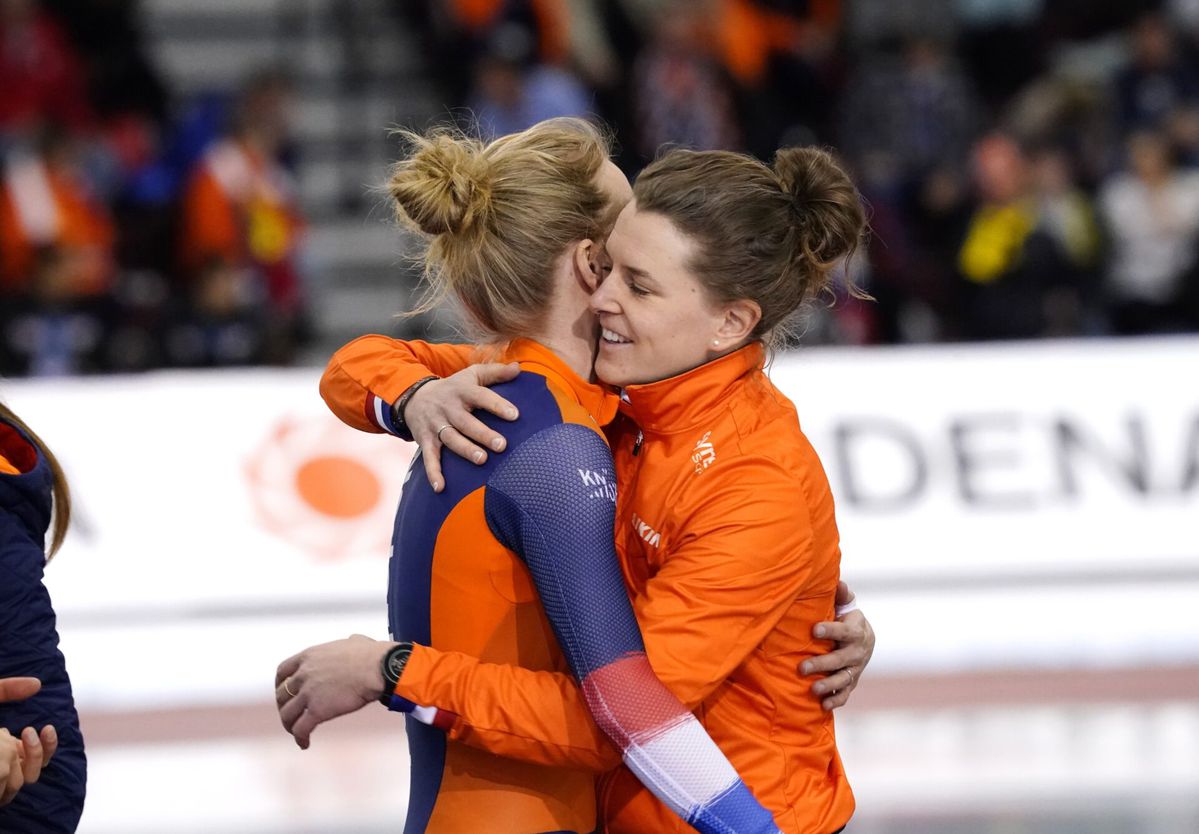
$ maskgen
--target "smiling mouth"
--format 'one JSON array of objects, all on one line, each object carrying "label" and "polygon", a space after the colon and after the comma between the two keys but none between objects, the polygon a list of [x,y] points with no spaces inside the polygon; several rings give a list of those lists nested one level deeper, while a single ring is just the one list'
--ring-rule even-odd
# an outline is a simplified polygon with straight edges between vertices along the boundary
[{"label": "smiling mouth", "polygon": [[609,344],[629,344],[632,340],[628,339],[613,331],[603,328],[602,327],[601,332],[602,341]]}]

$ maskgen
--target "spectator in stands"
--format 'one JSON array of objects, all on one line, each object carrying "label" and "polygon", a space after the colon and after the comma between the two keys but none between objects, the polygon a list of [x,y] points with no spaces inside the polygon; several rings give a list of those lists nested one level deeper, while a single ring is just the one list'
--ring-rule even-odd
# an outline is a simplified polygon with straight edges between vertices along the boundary
[{"label": "spectator in stands", "polygon": [[303,337],[305,314],[304,291],[300,272],[304,231],[304,224],[291,176],[279,160],[287,133],[290,86],[280,74],[268,72],[253,77],[243,90],[235,110],[231,133],[208,149],[191,176],[183,200],[180,243],[181,264],[186,280],[194,285],[208,275],[227,269],[248,270],[254,277],[254,294],[264,307],[279,339],[273,340],[268,355],[272,361],[288,361]]},{"label": "spectator in stands", "polygon": [[1095,330],[1094,319],[1100,312],[1093,291],[1097,285],[1096,276],[1101,250],[1101,237],[1096,210],[1090,198],[1077,184],[1072,164],[1066,151],[1059,146],[1045,146],[1031,154],[1032,175],[1038,215],[1038,232],[1044,235],[1061,270],[1060,274],[1047,282],[1044,299],[1044,336],[1071,336]]},{"label": "spectator in stands", "polygon": [[[1190,278],[1182,276],[1178,298],[1162,306],[1142,291],[1126,291],[1128,265],[1107,263],[1133,245],[1115,241],[1100,263],[1079,258],[1086,205],[1106,182],[1130,130],[1161,131],[1174,147],[1173,175],[1199,164],[1199,0],[915,0],[897,4],[791,0],[404,0],[405,25],[421,28],[452,105],[469,105],[484,137],[513,131],[555,114],[599,114],[613,124],[622,167],[632,173],[665,144],[744,148],[767,159],[779,144],[831,142],[851,161],[875,212],[867,280],[876,300],[851,327],[811,328],[808,336],[897,341],[1092,330],[1088,276],[1106,275],[1119,331],[1191,328]],[[0,364],[10,372],[137,369],[171,361],[193,364],[241,363],[243,355],[287,362],[307,328],[299,269],[304,224],[285,161],[287,86],[264,74],[244,90],[225,139],[226,91],[186,99],[176,112],[144,49],[138,0],[0,0],[0,315]],[[979,214],[966,179],[977,133],[994,125],[1032,145],[1061,149],[1023,159],[1023,197],[1001,207],[982,193]],[[235,285],[252,309],[237,309],[235,332],[261,327],[262,346],[209,353],[177,349],[198,342],[179,333],[229,325],[229,305],[207,303]],[[53,160],[37,142],[47,125],[77,141]],[[1020,292],[1013,276],[1032,270],[1049,283]],[[1121,32],[1128,36],[1126,67],[1107,41]],[[350,90],[369,62],[359,61],[341,80]],[[1008,312],[982,313],[994,296]]]},{"label": "spectator in stands", "polygon": [[881,56],[866,60],[846,95],[840,143],[857,168],[870,174],[877,187],[893,187],[904,193],[918,187],[926,175],[939,165],[965,166],[980,120],[979,108],[969,83],[942,43],[918,36],[904,43],[901,58]]},{"label": "spectator in stands", "polygon": [[76,250],[49,245],[39,250],[32,266],[32,275],[27,292],[10,300],[0,317],[0,372],[17,375],[40,377],[62,377],[97,371],[103,368],[102,351],[108,324],[107,307],[104,300],[79,294],[76,289],[76,276],[88,266]]},{"label": "spectator in stands", "polygon": [[69,274],[62,276],[69,283],[64,292],[76,297],[98,298],[110,292],[116,267],[114,255],[115,231],[108,207],[96,197],[82,170],[80,141],[55,128],[43,129],[37,153],[13,152],[8,156],[0,185],[0,296],[20,293],[29,289],[39,252],[49,247],[62,251],[62,259],[69,264]]},{"label": "spectator in stands", "polygon": [[401,0],[395,4],[407,23],[425,28],[427,35],[424,44],[430,64],[438,67],[436,80],[451,102],[458,106],[467,102],[478,85],[477,65],[488,53],[494,53],[496,34],[508,28],[525,33],[529,39],[526,56],[530,64],[566,66],[571,50],[571,4],[565,0],[424,0],[424,4],[410,0]]},{"label": "spectator in stands", "polygon": [[1199,100],[1180,106],[1171,112],[1167,118],[1165,128],[1180,166],[1191,168],[1199,167]]},{"label": "spectator in stands", "polygon": [[562,66],[536,62],[535,57],[533,33],[516,24],[504,24],[493,33],[488,49],[477,64],[473,90],[468,105],[481,137],[487,140],[521,131],[541,121],[560,116],[587,117],[592,110],[591,96],[576,76]]},{"label": "spectator in stands", "polygon": [[157,159],[166,129],[170,105],[168,93],[144,48],[140,28],[140,3],[135,0],[45,0],[46,7],[55,13],[77,49],[86,72],[87,96],[95,115],[90,169],[93,182],[108,198],[122,232],[133,231],[137,245],[162,229],[154,228],[144,236],[136,235],[142,228],[156,224],[145,214],[127,218],[125,208],[130,187]]},{"label": "spectator in stands", "polygon": [[1130,34],[1132,55],[1129,65],[1118,74],[1115,83],[1119,117],[1122,133],[1140,129],[1161,127],[1174,109],[1199,103],[1199,72],[1185,60],[1178,46],[1174,32],[1163,14],[1153,12],[1138,19]]},{"label": "spectator in stands", "polygon": [[873,208],[870,259],[872,271],[869,289],[877,300],[873,308],[878,336],[884,342],[928,341],[955,335],[961,319],[952,305],[957,275],[954,264],[969,207],[960,171],[965,168],[982,114],[967,78],[942,41],[922,36],[913,36],[865,59],[849,85],[841,116],[840,145],[853,160],[863,184],[863,193]]},{"label": "spectator in stands", "polygon": [[56,122],[74,130],[82,129],[92,123],[92,109],[87,99],[84,69],[75,50],[55,20],[32,0],[0,0],[0,92],[0,133],[18,134],[36,131],[45,122]]},{"label": "spectator in stands", "polygon": [[193,291],[188,303],[180,306],[166,328],[163,344],[168,364],[177,367],[226,367],[258,364],[266,358],[271,339],[270,324],[254,300],[254,277],[249,270],[214,260],[192,285]]},{"label": "spectator in stands", "polygon": [[675,144],[698,150],[738,149],[741,141],[730,84],[712,54],[710,20],[703,6],[681,0],[664,4],[659,14],[651,41],[636,61],[633,73],[632,93],[636,110],[636,147],[645,160],[652,159],[662,145]]},{"label": "spectator in stands", "polygon": [[131,116],[160,127],[166,124],[169,112],[170,97],[166,86],[146,52],[141,27],[143,3],[138,0],[46,0],[46,7],[55,12],[79,53],[86,68],[87,95],[99,121],[105,123]]},{"label": "spectator in stands", "polygon": [[[938,165],[926,175],[916,190],[908,195],[897,222],[910,236],[911,258],[894,269],[895,280],[904,290],[892,331],[882,333],[886,342],[919,342],[963,339],[966,334],[966,323],[959,308],[960,276],[957,266],[957,256],[975,207],[969,183],[957,165]],[[891,249],[890,239],[881,227],[875,234],[881,241],[872,241],[872,251]]]},{"label": "spectator in stands", "polygon": [[1070,251],[1044,214],[1031,163],[1023,149],[1011,138],[994,133],[979,142],[974,152],[973,167],[980,203],[971,219],[958,254],[958,267],[962,276],[962,310],[966,338],[981,340],[1042,337],[1051,333],[1050,312],[1056,325],[1063,317],[1055,306],[1062,293],[1075,285],[1070,266]]},{"label": "spectator in stands", "polygon": [[1128,170],[1112,177],[1100,190],[1100,205],[1112,247],[1107,276],[1111,323],[1115,333],[1125,335],[1172,331],[1199,327],[1194,310],[1186,309],[1185,300],[1194,297],[1197,274],[1197,247],[1199,243],[1199,172],[1177,168],[1169,146],[1161,132],[1137,131],[1128,139]]},{"label": "spectator in stands", "polygon": [[761,158],[770,158],[779,146],[810,141],[827,135],[835,95],[832,86],[838,74],[835,49],[841,26],[841,1],[837,0],[714,0],[710,4],[715,53],[735,85],[744,142],[749,150]]},{"label": "spectator in stands", "polygon": [[148,269],[129,269],[124,272],[115,294],[110,326],[106,329],[101,359],[104,370],[119,373],[130,373],[160,367],[167,364],[163,343],[163,335],[172,307],[169,288],[162,274]]},{"label": "spectator in stands", "polygon": [[500,28],[512,24],[533,34],[532,58],[536,63],[559,64],[565,62],[569,53],[569,27],[570,11],[566,0],[451,0],[442,4],[451,18],[451,25],[460,35],[473,41],[477,50],[486,50],[493,33]]}]

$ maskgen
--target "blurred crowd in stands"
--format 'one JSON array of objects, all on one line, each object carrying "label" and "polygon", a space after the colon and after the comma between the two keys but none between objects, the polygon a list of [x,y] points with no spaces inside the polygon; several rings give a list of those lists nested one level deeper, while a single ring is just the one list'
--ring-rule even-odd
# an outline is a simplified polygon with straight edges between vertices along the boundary
[{"label": "blurred crowd in stands", "polygon": [[[389,0],[398,20],[419,32],[431,78],[464,126],[490,137],[551,116],[597,114],[615,131],[620,165],[632,176],[664,145],[745,150],[767,159],[782,144],[817,143],[835,148],[851,167],[870,206],[873,232],[868,250],[849,267],[875,300],[844,299],[815,309],[808,341],[858,344],[1199,332],[1199,0]],[[302,280],[305,224],[292,179],[303,161],[287,136],[287,114],[294,92],[284,75],[263,71],[238,89],[179,101],[148,60],[136,0],[0,0],[0,375],[38,375],[291,362],[313,331]]]},{"label": "blurred crowd in stands", "polygon": [[834,308],[817,308],[807,339],[859,344],[1199,331],[1199,0],[526,0],[445,0],[404,4],[413,22],[423,27],[448,100],[462,106],[485,135],[511,132],[546,116],[597,112],[616,130],[622,167],[632,175],[664,144],[745,150],[767,159],[782,144],[813,143],[834,147],[850,165],[871,208],[873,235],[867,256],[851,266],[876,301],[842,298]]},{"label": "blurred crowd in stands", "polygon": [[288,168],[285,117],[290,90],[284,77],[267,72],[248,80],[242,91],[177,102],[148,59],[139,29],[136,3],[125,0],[0,0],[0,374],[42,376],[169,367],[204,367],[291,361],[307,330],[298,259],[304,226]]}]

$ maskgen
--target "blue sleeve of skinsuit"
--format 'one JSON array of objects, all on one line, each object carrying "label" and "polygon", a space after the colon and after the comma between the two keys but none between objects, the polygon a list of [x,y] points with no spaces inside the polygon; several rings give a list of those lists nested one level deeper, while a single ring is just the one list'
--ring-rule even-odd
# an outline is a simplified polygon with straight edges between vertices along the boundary
[{"label": "blue sleeve of skinsuit", "polygon": [[593,430],[578,424],[564,423],[545,428],[510,451],[488,480],[484,503],[488,525],[500,541],[523,558],[536,585],[545,611],[598,725],[618,746],[627,765],[650,791],[696,829],[707,834],[765,834],[779,831],[770,813],[762,807],[700,724],[652,673],[617,559],[613,541],[616,489],[612,457],[606,444]]},{"label": "blue sleeve of skinsuit", "polygon": [[52,476],[44,460],[39,460],[36,468],[24,475],[0,477],[0,677],[31,676],[42,680],[42,689],[25,701],[0,703],[0,725],[15,735],[29,725],[40,731],[47,723],[56,726],[60,746],[36,783],[25,785],[10,804],[0,807],[0,832],[7,834],[56,834],[75,831],[83,809],[86,778],[86,760],[71,687],[63,655],[59,649],[55,612],[43,581],[44,535],[51,513],[50,488]]}]

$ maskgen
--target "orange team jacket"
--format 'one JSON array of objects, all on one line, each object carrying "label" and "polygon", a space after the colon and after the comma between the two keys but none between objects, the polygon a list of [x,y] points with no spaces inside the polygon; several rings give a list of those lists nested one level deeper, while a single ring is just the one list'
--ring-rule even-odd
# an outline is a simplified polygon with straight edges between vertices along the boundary
[{"label": "orange team jacket", "polygon": [[[831,648],[810,636],[814,623],[832,618],[840,555],[831,490],[818,457],[800,428],[794,406],[765,378],[763,347],[756,343],[677,377],[625,389],[620,416],[609,429],[618,478],[616,546],[653,672],[698,718],[785,833],[831,834],[852,816],[854,800],[836,749],[833,718],[809,691],[815,678],[799,678],[798,664]],[[406,698],[454,713],[449,738],[523,761],[603,770],[617,761],[615,751],[595,727],[579,690],[563,674],[480,662],[466,653],[416,647],[396,690]],[[369,415],[371,399],[392,403],[411,383],[430,373],[449,375],[474,359],[472,349],[369,336],[339,349],[322,378],[322,396],[342,421],[366,431],[382,430]],[[598,787],[600,821],[607,832],[683,832],[692,830],[649,793],[625,766],[603,773]]]}]

